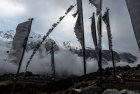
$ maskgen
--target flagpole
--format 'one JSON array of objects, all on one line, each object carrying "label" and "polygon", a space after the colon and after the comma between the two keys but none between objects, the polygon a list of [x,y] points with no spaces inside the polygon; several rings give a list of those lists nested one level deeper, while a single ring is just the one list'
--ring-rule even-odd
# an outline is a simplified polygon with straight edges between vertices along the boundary
[{"label": "flagpole", "polygon": [[[114,56],[112,44],[111,38],[112,40],[111,36],[112,38],[111,34],[112,36],[111,31],[110,22],[109,13],[109,9],[107,10],[108,12],[108,30],[109,28],[108,32],[108,36],[110,36],[110,39],[107,40],[111,40],[109,42],[109,46],[111,54],[113,66],[113,70],[114,80],[116,77],[116,71],[114,59]],[[109,33],[110,30],[110,35]]]},{"label": "flagpole", "polygon": [[80,20],[82,28],[81,27],[82,31],[82,44],[83,52],[83,56],[84,70],[84,79],[86,82],[86,64],[85,51],[85,41],[84,32],[84,28],[83,15],[83,11],[82,4],[82,0],[77,0],[77,2],[78,12],[80,16]]},{"label": "flagpole", "polygon": [[99,77],[100,83],[99,84],[101,88],[102,86],[103,81],[102,83],[103,79],[102,78],[102,0],[100,2],[100,16],[99,14],[100,20],[99,18],[100,23],[99,26],[100,24],[99,32],[99,36],[100,34],[99,39],[99,48],[98,46],[99,52],[98,51],[99,55],[98,53],[99,57],[98,63],[99,71]]},{"label": "flagpole", "polygon": [[113,67],[113,74],[115,80],[116,77],[116,71],[114,59],[114,56],[112,44],[112,37],[110,24],[109,11],[109,9],[107,9],[107,10],[102,18],[103,18],[104,23],[105,22],[108,36],[108,43],[111,56]]},{"label": "flagpole", "polygon": [[111,50],[111,54],[112,58],[113,67],[114,79],[116,78],[116,71],[114,59],[114,55],[113,50]]},{"label": "flagpole", "polygon": [[53,74],[53,79],[55,83],[55,68],[54,55],[54,42],[52,42],[51,55],[51,61]]},{"label": "flagpole", "polygon": [[16,77],[14,81],[12,89],[11,94],[14,94],[14,90],[15,90],[16,83],[18,80],[18,78],[21,66],[25,52],[26,48],[29,35],[30,32],[33,19],[34,18],[28,20],[31,21],[31,22],[28,34],[23,45],[23,50],[20,61],[19,62],[18,71],[17,69]]}]

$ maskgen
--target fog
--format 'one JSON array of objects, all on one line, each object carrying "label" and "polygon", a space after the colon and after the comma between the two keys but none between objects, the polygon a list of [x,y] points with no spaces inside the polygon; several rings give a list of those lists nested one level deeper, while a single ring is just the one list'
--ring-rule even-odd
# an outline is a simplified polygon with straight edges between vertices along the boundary
[{"label": "fog", "polygon": [[[83,75],[83,58],[78,56],[78,55],[71,52],[67,49],[63,48],[65,47],[60,47],[60,50],[55,52],[55,61],[56,73],[60,75],[65,75],[63,74],[70,75]],[[41,47],[42,51],[42,53],[37,52],[31,62],[28,68],[28,71],[30,71],[34,73],[43,74],[48,74],[52,73],[51,68],[51,58],[50,54],[47,54],[45,50],[45,48]],[[7,63],[6,60],[8,55],[7,51],[10,49],[11,45],[8,41],[2,41],[1,39],[0,46],[0,74],[9,73],[16,73],[17,69],[18,66],[10,63]],[[93,72],[97,71],[98,67],[98,65],[96,59],[90,59],[90,58],[86,60],[87,64],[87,73]],[[25,67],[30,56],[32,52],[32,50],[28,51],[26,51],[24,57],[21,68],[21,72],[24,72],[25,68]],[[139,64],[140,59],[138,57],[138,61],[133,64],[129,64],[126,62],[121,61],[121,62],[116,63],[116,66],[126,66],[124,65],[137,66],[135,65]],[[110,67],[112,66],[112,62],[108,62],[108,64],[103,64],[103,68]]]}]

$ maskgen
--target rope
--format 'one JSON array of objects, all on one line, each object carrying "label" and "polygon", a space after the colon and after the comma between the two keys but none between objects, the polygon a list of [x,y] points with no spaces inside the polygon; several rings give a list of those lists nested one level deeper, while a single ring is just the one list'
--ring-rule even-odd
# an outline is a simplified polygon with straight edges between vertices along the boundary
[{"label": "rope", "polygon": [[58,22],[54,23],[51,28],[50,28],[46,34],[46,35],[43,36],[42,41],[38,44],[37,45],[35,49],[34,48],[33,52],[30,57],[27,63],[25,71],[26,72],[28,67],[30,63],[37,51],[46,39],[50,34],[58,25],[65,17],[76,5],[75,3],[75,5],[71,5],[66,11],[64,16],[60,17]]}]

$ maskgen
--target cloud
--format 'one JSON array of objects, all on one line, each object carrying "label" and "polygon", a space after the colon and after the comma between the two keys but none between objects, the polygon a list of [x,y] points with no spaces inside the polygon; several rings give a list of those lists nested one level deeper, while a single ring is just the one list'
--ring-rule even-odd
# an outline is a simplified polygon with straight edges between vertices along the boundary
[{"label": "cloud", "polygon": [[[78,55],[72,53],[66,49],[60,49],[59,51],[55,53],[55,61],[56,73],[60,75],[66,74],[69,75],[83,75],[83,61],[81,57],[78,57]],[[51,56],[46,54],[45,49],[46,48],[42,48],[42,54],[41,54],[37,52],[30,64],[28,68],[28,71],[30,71],[34,73],[45,74],[50,74],[52,70],[51,69]],[[17,69],[18,66],[14,65],[15,64],[8,63],[5,61],[4,61],[7,57],[8,54],[5,52],[10,49],[10,45],[4,42],[1,42],[0,53],[1,51],[0,55],[3,57],[0,57],[0,70],[1,68],[0,74],[9,73],[16,73]],[[87,60],[87,71],[88,73],[96,71],[98,69],[96,60],[92,59],[91,60]],[[21,72],[23,72],[25,69],[25,67],[32,51],[28,51],[30,52],[26,52],[23,60],[21,68]]]},{"label": "cloud", "polygon": [[10,0],[1,0],[0,2],[0,6],[1,16],[5,16],[8,17],[6,16],[11,17],[18,16],[26,12],[26,10],[25,6],[24,6],[20,3],[14,2]]},{"label": "cloud", "polygon": [[[116,0],[118,1],[114,0],[107,0],[111,2],[105,2],[104,0],[104,7],[103,5],[104,12],[107,6],[110,10],[110,18],[111,28],[113,39],[113,46],[114,50],[121,52],[119,51],[125,51],[133,53],[133,52],[137,52],[139,51],[138,48],[135,37],[132,26],[130,18],[127,7],[126,6],[125,0]],[[105,43],[106,45],[107,40]],[[105,38],[103,39],[106,40]],[[108,36],[104,36],[106,37]]]},{"label": "cloud", "polygon": [[[12,6],[11,10],[7,8],[11,7],[7,7],[5,12],[0,7],[0,12],[5,16],[1,17],[0,15],[0,21],[1,19],[0,26],[0,30],[16,30],[16,26],[20,23],[25,21],[32,16],[35,20],[33,22],[32,28],[32,32],[35,32],[43,35],[51,28],[52,24],[58,21],[60,16],[63,16],[66,10],[71,4],[75,4],[77,0],[1,0],[0,3],[6,2],[9,6]],[[125,0],[103,0],[103,14],[107,6],[110,10],[110,17],[111,27],[113,38],[113,50],[121,52],[119,51],[137,52],[139,51],[137,45],[136,40],[134,36],[133,30],[127,8],[125,2]],[[72,15],[76,10],[76,6],[58,26],[54,30],[50,36],[52,38],[56,41],[61,45],[64,41],[71,41],[71,43],[80,45],[79,44],[74,33],[74,28],[76,20],[76,18],[73,18]],[[83,6],[84,20],[85,38],[86,46],[94,48],[93,42],[92,40],[90,26],[91,22],[89,18],[91,17],[92,13],[96,11],[95,7],[89,4],[88,0],[83,0]],[[103,23],[103,49],[108,49],[108,43],[105,25]],[[11,16],[6,14],[7,13],[12,13],[16,16]]]},{"label": "cloud", "polygon": [[[83,62],[83,58],[78,56],[77,54],[74,54],[69,51],[66,49],[61,48],[59,51],[55,52],[55,61],[56,73],[60,75],[65,75],[63,74],[72,75],[83,75],[84,71]],[[45,48],[41,47],[42,49],[42,54],[41,54],[38,52],[36,53],[34,57],[30,63],[29,68],[28,66],[28,71],[30,71],[34,73],[43,74],[48,74],[52,73],[51,66],[51,56],[47,54],[46,53]],[[0,41],[0,60],[0,74],[9,73],[16,73],[17,69],[17,66],[13,64],[9,63],[8,63],[4,60],[6,59],[8,54],[5,52],[8,51],[10,48],[11,44],[8,43],[10,42]],[[90,59],[86,60],[87,69],[87,73],[89,73],[94,72],[98,70],[98,64],[96,60],[94,59]],[[21,72],[24,72],[27,62],[29,59],[32,52],[32,49],[31,51],[25,52],[25,55],[22,64],[21,68]],[[126,62],[122,62],[116,63],[116,66],[122,66],[129,65],[133,67],[133,66],[137,66],[137,64],[139,64],[140,59],[138,56],[138,61],[133,64],[129,64]],[[108,67],[112,67],[112,62],[108,62],[108,64],[102,66],[105,68]],[[137,56],[139,55],[138,53]]]}]

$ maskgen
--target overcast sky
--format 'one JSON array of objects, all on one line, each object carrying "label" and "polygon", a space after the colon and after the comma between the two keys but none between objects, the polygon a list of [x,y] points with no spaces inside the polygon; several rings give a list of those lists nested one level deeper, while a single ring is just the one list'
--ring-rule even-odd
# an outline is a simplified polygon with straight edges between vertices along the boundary
[{"label": "overcast sky", "polygon": [[[58,21],[60,16],[63,16],[67,8],[71,5],[75,4],[77,0],[0,0],[0,31],[15,30],[18,23],[24,22],[25,21],[29,19],[27,18],[33,17],[34,19],[32,27],[32,32],[36,32],[36,33],[44,35],[51,27],[52,24]],[[111,27],[113,38],[113,47],[115,51],[124,52],[128,52],[135,53],[139,52],[134,35],[129,15],[128,16],[128,11],[125,2],[125,0],[103,0],[103,14],[106,8],[110,8],[110,15]],[[77,41],[76,37],[74,33],[74,28],[76,20],[76,18],[73,18],[72,15],[76,10],[76,6],[75,9],[70,12],[66,17],[53,32],[50,36],[50,38],[53,38],[57,43],[62,44],[62,42],[66,41],[70,41],[72,44],[76,45],[80,45]],[[83,0],[84,21],[85,28],[85,32],[86,46],[89,47],[89,46],[94,48],[91,36],[90,26],[91,22],[89,18],[90,18],[93,12],[95,12],[95,7],[89,4],[88,0]],[[108,49],[108,42],[106,32],[105,25],[103,25],[103,49]]]}]

